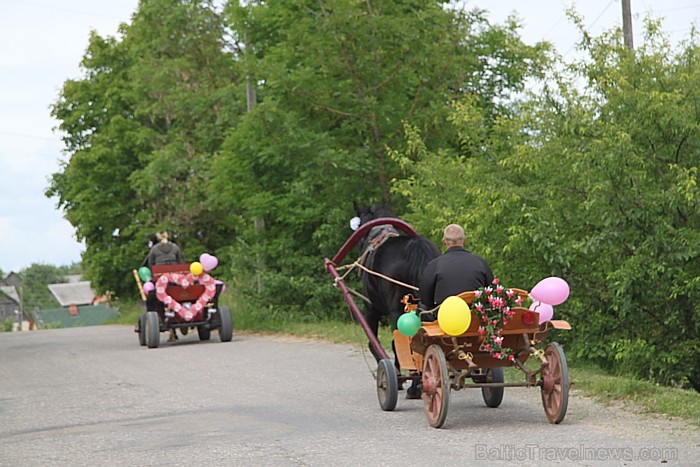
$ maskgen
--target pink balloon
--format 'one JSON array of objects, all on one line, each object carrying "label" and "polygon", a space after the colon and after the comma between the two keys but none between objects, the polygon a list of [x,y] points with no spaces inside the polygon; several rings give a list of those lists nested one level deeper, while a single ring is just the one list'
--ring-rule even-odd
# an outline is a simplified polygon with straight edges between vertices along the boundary
[{"label": "pink balloon", "polygon": [[215,280],[215,284],[217,285],[221,285],[221,294],[223,294],[226,290],[226,284],[223,282],[219,280]]},{"label": "pink balloon", "polygon": [[540,302],[536,301],[532,303],[529,309],[538,313],[539,315],[539,324],[546,322],[551,320],[553,316],[553,309],[552,305],[545,303]]},{"label": "pink balloon", "polygon": [[214,256],[207,253],[205,253],[200,256],[200,263],[202,264],[204,271],[210,271],[217,267],[218,263],[218,259]]},{"label": "pink balloon", "polygon": [[561,304],[569,297],[569,287],[566,281],[557,277],[549,277],[540,281],[530,292],[530,296],[537,301],[554,306]]},{"label": "pink balloon", "polygon": [[144,293],[149,293],[154,290],[155,290],[155,286],[152,282],[148,281],[150,282],[145,282],[143,285],[143,289]]}]

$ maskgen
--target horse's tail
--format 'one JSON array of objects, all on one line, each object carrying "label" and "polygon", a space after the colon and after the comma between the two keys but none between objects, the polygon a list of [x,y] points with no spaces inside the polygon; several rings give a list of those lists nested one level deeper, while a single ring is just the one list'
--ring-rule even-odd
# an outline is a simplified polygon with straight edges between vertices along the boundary
[{"label": "horse's tail", "polygon": [[420,236],[418,237],[412,237],[406,245],[406,256],[408,265],[409,283],[418,286],[422,274],[428,263],[433,259],[441,255],[439,248],[432,241],[425,237]]}]

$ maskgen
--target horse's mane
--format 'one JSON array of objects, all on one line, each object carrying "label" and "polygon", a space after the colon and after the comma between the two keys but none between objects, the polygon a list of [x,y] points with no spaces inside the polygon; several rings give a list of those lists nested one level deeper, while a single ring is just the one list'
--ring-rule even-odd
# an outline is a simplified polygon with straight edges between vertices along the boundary
[{"label": "horse's mane", "polygon": [[[417,285],[426,266],[429,261],[440,255],[440,250],[432,241],[423,236],[415,237],[402,236],[398,237],[402,240],[392,239],[388,240],[389,244],[395,241],[402,242],[403,250],[403,256],[406,268],[404,276],[411,284]],[[363,223],[379,218],[387,217],[396,218],[389,206],[385,204],[376,204],[361,207],[354,203],[354,207],[357,214],[361,219]],[[369,259],[368,266],[372,268],[373,258],[373,254]],[[364,245],[360,248],[364,249]]]},{"label": "horse's mane", "polygon": [[412,284],[418,284],[422,274],[426,266],[431,260],[440,255],[440,251],[434,243],[426,237],[419,236],[410,238],[405,247],[408,270],[408,275]]}]

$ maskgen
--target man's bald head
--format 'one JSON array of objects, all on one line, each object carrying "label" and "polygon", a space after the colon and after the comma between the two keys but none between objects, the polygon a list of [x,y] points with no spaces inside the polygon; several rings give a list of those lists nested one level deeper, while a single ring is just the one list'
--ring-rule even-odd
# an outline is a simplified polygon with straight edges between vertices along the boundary
[{"label": "man's bald head", "polygon": [[444,229],[443,238],[443,242],[445,247],[460,246],[464,246],[465,242],[465,235],[464,231],[462,227],[456,224],[450,224]]}]

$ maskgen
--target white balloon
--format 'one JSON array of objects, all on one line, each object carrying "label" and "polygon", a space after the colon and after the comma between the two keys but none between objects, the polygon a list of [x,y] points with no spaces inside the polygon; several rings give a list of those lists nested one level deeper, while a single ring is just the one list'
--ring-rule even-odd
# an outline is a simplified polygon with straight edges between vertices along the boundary
[{"label": "white balloon", "polygon": [[354,217],[350,220],[350,228],[354,231],[358,229],[360,225],[361,221],[361,220],[358,216]]}]

